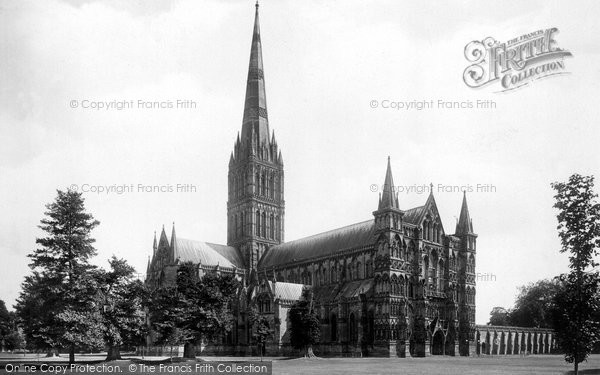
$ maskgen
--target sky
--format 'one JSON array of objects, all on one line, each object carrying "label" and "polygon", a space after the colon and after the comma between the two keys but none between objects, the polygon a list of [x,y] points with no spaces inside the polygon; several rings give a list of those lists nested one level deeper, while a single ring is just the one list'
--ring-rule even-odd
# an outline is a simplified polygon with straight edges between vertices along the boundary
[{"label": "sky", "polygon": [[[291,240],[372,218],[389,155],[402,210],[425,204],[428,193],[421,188],[431,183],[446,233],[453,233],[462,198],[461,188],[472,187],[467,197],[477,241],[477,324],[487,323],[492,306],[512,307],[519,286],[567,272],[567,254],[560,254],[551,182],[564,181],[573,173],[600,176],[599,138],[600,56],[600,2],[586,1],[575,7],[567,1],[463,1],[457,2],[391,1],[262,1],[259,9],[270,127],[274,131],[285,162],[286,240]],[[154,231],[171,230],[174,222],[179,237],[218,243],[226,243],[227,165],[241,123],[254,14],[254,1],[30,1],[0,0],[0,211],[0,298],[13,305],[24,277],[30,272],[27,257],[42,234],[37,226],[57,190],[73,186],[84,192],[86,207],[101,223],[93,232],[98,253],[93,262],[104,267],[113,254],[128,260],[143,275],[152,247]],[[574,55],[564,60],[566,74],[535,81],[521,89],[498,93],[499,84],[473,90],[463,82],[463,72],[469,64],[463,53],[467,43],[491,37],[503,42],[537,30],[556,27],[555,43]],[[438,102],[460,102],[494,101],[495,108],[437,108]],[[434,108],[415,110],[385,108],[391,102],[434,101]],[[172,108],[152,108],[150,102],[171,103]],[[133,103],[130,108],[116,109],[118,103]],[[158,186],[163,191],[147,191],[146,186]],[[488,187],[477,192],[477,184]]]}]

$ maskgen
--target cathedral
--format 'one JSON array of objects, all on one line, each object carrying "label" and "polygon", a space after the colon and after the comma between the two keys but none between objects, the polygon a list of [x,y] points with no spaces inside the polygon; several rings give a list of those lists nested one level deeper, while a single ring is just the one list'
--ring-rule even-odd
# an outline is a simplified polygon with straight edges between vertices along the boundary
[{"label": "cathedral", "polygon": [[170,239],[163,228],[158,240],[154,237],[153,254],[148,264],[146,282],[151,288],[174,282],[179,263],[190,261],[197,265],[199,274],[214,272],[235,274],[242,283],[243,288],[233,309],[236,320],[234,329],[220,341],[203,347],[203,353],[248,355],[253,353],[252,328],[246,318],[247,305],[253,303],[269,320],[274,333],[264,349],[266,355],[287,355],[293,353],[289,340],[287,310],[308,288],[321,322],[321,341],[313,350],[319,356],[342,356],[419,357],[431,355],[472,355],[476,353],[475,322],[475,268],[476,240],[465,194],[454,234],[447,233],[443,227],[432,190],[422,206],[402,210],[395,188],[389,157],[382,192],[369,220],[285,243],[284,165],[281,151],[269,127],[259,23],[259,8],[257,3],[252,39],[241,133],[237,137],[229,162],[227,216],[227,245],[178,238],[173,227]]}]

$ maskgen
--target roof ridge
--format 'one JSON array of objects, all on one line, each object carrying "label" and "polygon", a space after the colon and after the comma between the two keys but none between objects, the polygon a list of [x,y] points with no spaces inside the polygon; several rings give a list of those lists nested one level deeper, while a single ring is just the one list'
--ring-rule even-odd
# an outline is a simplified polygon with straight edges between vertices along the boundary
[{"label": "roof ridge", "polygon": [[295,242],[312,238],[318,236],[326,234],[339,230],[354,226],[357,226],[361,224],[365,224],[369,222],[373,222],[374,224],[374,219],[370,219],[368,220],[362,221],[357,223],[349,224],[347,225],[322,232],[308,236],[299,238],[294,240],[285,242],[285,244],[289,244]]},{"label": "roof ridge", "polygon": [[183,238],[177,237],[177,241],[181,240],[195,242],[203,243],[209,245],[213,245],[227,247],[235,248],[235,247],[227,245],[214,243],[212,242],[208,242],[200,240],[185,238]]}]

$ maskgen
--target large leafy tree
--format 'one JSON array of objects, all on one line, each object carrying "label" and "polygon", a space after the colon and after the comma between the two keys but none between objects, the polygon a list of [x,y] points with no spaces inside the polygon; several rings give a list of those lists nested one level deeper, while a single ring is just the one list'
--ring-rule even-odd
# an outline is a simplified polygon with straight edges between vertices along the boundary
[{"label": "large leafy tree", "polygon": [[114,256],[109,260],[110,270],[100,274],[101,293],[99,303],[102,307],[101,313],[103,325],[104,340],[108,348],[107,360],[120,359],[120,347],[125,346],[134,346],[142,344],[147,333],[147,328],[145,321],[144,305],[147,298],[147,294],[144,284],[135,278],[135,269],[124,260]]},{"label": "large leafy tree", "polygon": [[524,286],[519,288],[519,294],[516,299],[515,305],[508,315],[507,325],[523,327],[540,327],[549,328],[553,326],[552,316],[552,312],[554,308],[554,299],[558,292],[563,289],[563,285],[558,278],[541,280]]},{"label": "large leafy tree", "polygon": [[574,364],[575,375],[578,373],[578,364],[586,359],[591,352],[595,343],[600,340],[600,323],[597,318],[597,312],[600,308],[600,278],[597,271],[592,270],[598,265],[595,260],[600,248],[600,206],[597,202],[598,195],[593,191],[594,183],[594,176],[582,176],[574,173],[567,182],[556,182],[551,185],[556,190],[554,207],[558,209],[558,232],[562,247],[561,252],[569,253],[570,273],[565,275],[561,275],[561,281],[565,284],[565,288],[556,295],[555,302],[556,307],[554,314],[556,337],[559,344],[565,352],[565,361]]},{"label": "large leafy tree", "polygon": [[12,330],[12,326],[11,317],[7,309],[3,300],[0,300],[0,351],[5,345],[5,341],[6,337],[10,334]]},{"label": "large leafy tree", "polygon": [[150,320],[153,333],[154,342],[159,345],[164,346],[170,346],[182,344],[188,339],[181,331],[178,327],[184,316],[184,312],[180,303],[180,299],[177,293],[177,289],[174,285],[169,287],[162,287],[153,291],[150,298],[151,302],[148,305],[150,316]]},{"label": "large leafy tree", "polygon": [[26,277],[16,306],[16,311],[23,326],[27,341],[39,348],[53,349],[66,348],[70,350],[69,360],[73,363],[75,347],[97,347],[102,345],[101,320],[96,303],[98,287],[95,268],[89,264],[89,259],[97,253],[92,244],[96,241],[91,236],[91,231],[100,223],[85,211],[84,202],[81,193],[69,190],[65,192],[58,190],[56,200],[46,206],[47,210],[39,228],[44,232],[46,236],[36,239],[38,248],[30,255],[32,274]]},{"label": "large leafy tree", "polygon": [[8,311],[3,300],[0,300],[0,350],[5,350],[12,351],[12,350],[24,348],[25,342],[23,337],[17,325],[17,320],[14,311]]},{"label": "large leafy tree", "polygon": [[302,349],[305,357],[315,357],[313,350],[313,345],[318,344],[320,340],[320,322],[318,315],[313,306],[312,294],[309,289],[305,289],[300,300],[295,302],[290,308],[288,314],[290,325],[290,341],[292,346],[297,349]]},{"label": "large leafy tree", "polygon": [[490,315],[490,319],[487,325],[501,326],[505,326],[509,325],[508,319],[509,313],[505,308],[501,307],[495,307],[491,310]]},{"label": "large leafy tree", "polygon": [[252,305],[248,312],[248,320],[252,326],[252,336],[259,352],[262,362],[263,356],[263,350],[264,346],[268,339],[268,338],[272,336],[274,332],[271,328],[269,320],[265,315],[260,314],[256,306],[257,305]]},{"label": "large leafy tree", "polygon": [[157,336],[157,342],[163,344],[184,344],[184,358],[195,358],[196,346],[201,340],[214,341],[222,334],[231,330],[233,323],[233,317],[230,307],[239,286],[237,279],[231,275],[219,275],[215,273],[208,273],[199,278],[197,266],[188,262],[179,266],[175,285],[163,287],[154,291],[151,307],[151,320],[153,328]]}]

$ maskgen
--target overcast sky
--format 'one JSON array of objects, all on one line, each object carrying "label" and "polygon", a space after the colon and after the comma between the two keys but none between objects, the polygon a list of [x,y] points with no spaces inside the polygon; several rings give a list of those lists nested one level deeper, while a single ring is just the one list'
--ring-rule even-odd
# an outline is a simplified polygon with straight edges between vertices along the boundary
[{"label": "overcast sky", "polygon": [[[477,323],[486,323],[493,306],[511,307],[518,286],[567,271],[567,255],[560,254],[551,182],[566,180],[571,173],[600,175],[599,139],[600,49],[600,3],[556,1],[501,2],[299,1],[263,0],[260,9],[262,41],[270,125],[276,135],[285,162],[286,240],[291,240],[371,218],[379,197],[370,185],[383,183],[387,157],[391,157],[395,183],[399,186],[433,185],[446,233],[453,233],[463,195],[452,186],[492,184],[496,191],[468,193],[468,201],[478,239],[477,272],[495,277],[477,282]],[[105,267],[112,253],[129,260],[142,274],[152,250],[153,233],[164,225],[169,233],[173,221],[179,237],[226,243],[227,165],[241,123],[254,11],[253,1],[0,1],[0,213],[0,297],[11,307],[28,270],[26,255],[34,250],[45,205],[55,198],[56,190],[68,187],[134,185],[133,193],[85,193],[86,207],[102,224],[94,231],[99,255],[94,262]],[[504,42],[530,32],[557,27],[556,44],[574,55],[564,62],[569,74],[536,81],[523,89],[497,94],[498,86],[474,90],[465,85],[461,76],[468,63],[463,54],[465,44],[491,36]],[[496,109],[432,109],[413,111],[372,108],[371,101],[495,101]],[[143,109],[137,101],[194,101],[197,108]],[[84,101],[134,101],[134,108],[121,110],[81,108]],[[137,192],[138,184],[177,188],[177,184],[192,184],[196,192]],[[424,205],[428,193],[400,192],[401,209]]]}]

